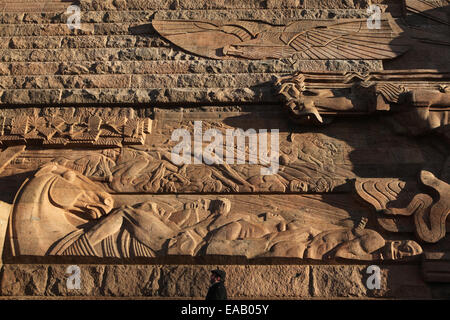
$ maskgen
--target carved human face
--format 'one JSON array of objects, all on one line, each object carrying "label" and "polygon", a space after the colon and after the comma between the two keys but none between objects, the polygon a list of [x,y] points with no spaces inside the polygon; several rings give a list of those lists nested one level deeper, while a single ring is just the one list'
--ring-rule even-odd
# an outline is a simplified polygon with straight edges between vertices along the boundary
[{"label": "carved human face", "polygon": [[229,200],[227,199],[219,199],[217,200],[216,200],[214,208],[214,213],[222,215],[226,215],[230,212],[231,206],[231,204]]},{"label": "carved human face", "polygon": [[408,257],[416,256],[421,254],[422,253],[422,249],[419,244],[418,244],[414,241],[408,240],[404,240],[406,241],[392,241],[390,244],[390,250],[391,256],[390,258],[394,260],[399,260]]},{"label": "carved human face", "polygon": [[210,200],[208,199],[201,199],[196,201],[187,203],[185,205],[185,209],[197,210],[198,209],[206,211],[209,209],[210,205]]},{"label": "carved human face", "polygon": [[297,180],[292,180],[289,185],[289,188],[291,192],[307,192],[308,190],[308,186],[306,182]]},{"label": "carved human face", "polygon": [[207,211],[209,209],[210,205],[210,200],[206,199],[201,199],[200,202],[200,209],[205,210],[203,211]]},{"label": "carved human face", "polygon": [[217,274],[211,273],[210,279],[210,283],[213,284],[219,281],[220,279],[221,278],[216,275]]}]

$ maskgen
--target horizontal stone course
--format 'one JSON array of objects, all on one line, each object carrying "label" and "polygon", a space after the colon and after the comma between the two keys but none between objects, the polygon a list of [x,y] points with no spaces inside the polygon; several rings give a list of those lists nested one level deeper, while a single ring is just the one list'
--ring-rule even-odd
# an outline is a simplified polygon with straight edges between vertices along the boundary
[{"label": "horizontal stone course", "polygon": [[7,1],[3,0],[3,3],[0,4],[0,10],[6,12],[44,12],[64,10],[71,4],[70,2],[54,1],[17,1],[19,0],[11,1]]},{"label": "horizontal stone course", "polygon": [[[35,49],[13,50],[4,49],[0,50],[0,62],[49,62],[82,61],[129,61],[133,60],[144,61],[179,60],[206,60],[202,58],[171,47],[167,48],[141,47],[143,48],[91,48],[69,49]],[[300,60],[294,58],[290,58],[283,61],[290,61],[291,65]]]},{"label": "horizontal stone course", "polygon": [[160,37],[154,36],[119,35],[114,35],[112,36],[72,36],[68,37],[62,36],[47,36],[25,37],[16,36],[12,37],[0,37],[0,49],[56,49],[61,48],[65,49],[70,48],[118,48],[141,47],[170,47],[169,43]]},{"label": "horizontal stone course", "polygon": [[59,7],[54,11],[14,12],[0,11],[0,104],[55,103],[136,103],[198,102],[201,98],[206,103],[260,102],[267,98],[270,104],[275,101],[270,83],[277,74],[287,74],[297,70],[319,71],[324,70],[355,71],[382,70],[382,61],[300,61],[293,59],[258,61],[242,60],[219,61],[207,59],[185,52],[158,35],[151,25],[152,19],[200,19],[213,20],[256,19],[278,24],[300,19],[333,19],[366,17],[366,1],[358,0],[346,1],[344,5],[332,0],[326,1],[286,0],[279,1],[269,0],[236,1],[232,0],[198,1],[185,0],[149,1],[106,0],[102,1],[80,1],[82,30],[70,30],[66,24],[69,13]]},{"label": "horizontal stone course", "polygon": [[272,103],[277,102],[276,95],[273,94],[273,89],[269,87],[259,87],[254,89],[242,88],[172,88],[168,89],[162,88],[156,88],[136,89],[132,88],[116,89],[112,88],[92,89],[14,89],[1,91],[0,100],[2,104],[45,104],[68,103],[79,104],[86,103],[95,104],[110,103],[114,104],[123,103],[134,103],[138,104],[151,103],[173,103],[173,101],[177,101],[185,103],[198,103],[199,100],[203,103],[242,103],[249,102],[256,103],[267,102]]},{"label": "horizontal stone course", "polygon": [[35,62],[39,61],[43,62],[84,61],[113,61],[146,60],[150,61],[165,60],[199,60],[199,57],[180,51],[175,51],[171,48],[83,48],[79,49],[38,49],[10,50],[6,49],[0,50],[0,61],[5,62]]},{"label": "horizontal stone course", "polygon": [[204,1],[182,0],[127,0],[96,0],[92,1],[82,0],[80,3],[82,10],[133,10],[164,9],[169,8],[175,10],[191,9],[192,10],[227,9],[250,8],[260,9],[295,8],[365,8],[370,4],[370,0],[353,0],[349,1],[333,0],[250,0],[246,1],[236,0],[220,0]]},{"label": "horizontal stone course", "polygon": [[340,60],[334,61],[318,60],[312,61],[308,60],[298,61],[293,64],[289,61],[283,60],[250,61],[240,60],[234,60],[220,61],[216,60],[174,61],[167,60],[165,61],[97,61],[59,62],[0,62],[0,75],[12,75],[16,76],[31,75],[67,75],[90,74],[206,74],[230,74],[245,73],[249,74],[262,73],[291,73],[293,69],[298,70],[321,71],[321,70],[338,71],[382,70],[382,65],[380,61],[376,60],[371,61],[357,60],[353,61],[349,60],[345,61]]},{"label": "horizontal stone course", "polygon": [[[81,272],[81,290],[68,290],[66,283],[68,276],[65,271],[69,265],[37,265],[5,264],[0,280],[0,296],[84,296],[129,297],[187,298],[204,299],[209,285],[209,272],[217,265],[79,265]],[[380,266],[381,270],[380,289],[368,289],[367,284],[368,277],[367,270],[368,265],[297,265],[221,265],[220,268],[226,271],[227,275],[226,283],[228,295],[231,299],[248,299],[263,298],[268,299],[305,298],[418,298],[424,299],[431,298],[430,290],[420,276],[418,265]]]},{"label": "horizontal stone course", "polygon": [[196,74],[176,75],[103,75],[49,76],[28,76],[0,77],[0,88],[7,89],[53,89],[76,88],[157,88],[236,88],[247,86],[253,86],[262,85],[273,80],[274,74],[260,73],[251,75],[245,74],[231,74],[209,75]]},{"label": "horizontal stone course", "polygon": [[[236,19],[256,19],[263,20],[270,23],[281,23],[295,19],[326,19],[355,18],[368,17],[367,10],[355,9],[279,9],[236,9],[230,10],[150,10],[126,11],[82,11],[80,18],[81,23],[93,24],[94,23],[139,23],[143,24],[148,23],[155,19],[197,19],[218,20],[227,19],[231,20]],[[25,25],[38,24],[65,24],[69,16],[64,10],[60,12],[45,13],[29,12],[25,13],[21,12],[0,12],[0,24],[21,24]]]},{"label": "horizontal stone course", "polygon": [[207,11],[170,11],[166,10],[150,12],[146,11],[140,11],[130,12],[126,11],[114,12],[82,12],[80,16],[81,29],[72,30],[68,28],[67,23],[69,15],[65,13],[57,13],[53,16],[49,15],[39,15],[33,16],[29,14],[14,15],[10,14],[0,14],[0,34],[7,36],[17,36],[84,35],[140,34],[156,34],[151,25],[151,20],[215,20],[219,21],[228,20],[259,20],[274,24],[285,24],[295,20],[308,19],[336,19],[334,20],[353,18],[365,18],[369,16],[366,10],[331,10],[327,9],[307,10],[237,10],[230,11],[219,10]]}]

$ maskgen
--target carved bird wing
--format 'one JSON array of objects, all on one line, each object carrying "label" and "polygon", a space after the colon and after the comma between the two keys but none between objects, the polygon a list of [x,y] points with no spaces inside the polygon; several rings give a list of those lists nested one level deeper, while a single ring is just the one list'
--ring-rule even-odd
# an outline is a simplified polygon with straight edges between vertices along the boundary
[{"label": "carved bird wing", "polygon": [[249,59],[273,59],[288,58],[294,55],[303,59],[386,59],[393,58],[405,52],[409,47],[398,42],[399,35],[395,32],[390,19],[381,20],[380,29],[369,29],[367,19],[354,19],[336,23],[328,20],[319,22],[303,20],[294,22],[284,26],[277,26],[258,21],[235,21],[225,23],[213,21],[153,21],[153,26],[158,33],[176,45],[194,54],[215,59],[227,59],[239,57]]},{"label": "carved bird wing", "polygon": [[437,45],[450,46],[450,2],[437,2],[422,0],[404,0],[404,16],[403,23],[405,24],[406,30],[414,40],[416,39],[422,42]]},{"label": "carved bird wing", "polygon": [[[410,12],[416,14],[421,15],[436,22],[449,26],[450,26],[448,15],[450,13],[450,9],[447,1],[447,4],[430,1],[424,0],[404,0],[404,7],[406,12]],[[408,14],[406,14],[406,18],[408,18]]]},{"label": "carved bird wing", "polygon": [[191,53],[205,57],[216,59],[225,59],[230,58],[222,53],[222,48],[230,45],[244,42],[255,38],[260,31],[266,29],[269,25],[265,23],[260,23],[248,21],[240,21],[224,23],[217,21],[198,21],[194,20],[190,21],[178,20],[163,20],[157,21],[153,20],[152,24],[154,28],[160,35],[176,45]]},{"label": "carved bird wing", "polygon": [[407,51],[409,47],[402,42],[398,34],[394,32],[389,20],[381,20],[378,28],[370,28],[366,18],[358,20],[342,22],[326,26],[320,26],[307,30],[295,33],[289,30],[297,29],[296,23],[287,26],[284,33],[281,38],[285,43],[297,51],[297,56],[303,59],[316,59],[320,60],[335,59],[392,59],[402,54]]}]

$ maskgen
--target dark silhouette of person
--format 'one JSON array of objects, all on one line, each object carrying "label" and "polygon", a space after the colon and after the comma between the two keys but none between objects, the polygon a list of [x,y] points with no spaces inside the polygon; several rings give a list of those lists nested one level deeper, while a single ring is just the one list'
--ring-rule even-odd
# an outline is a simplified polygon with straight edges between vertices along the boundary
[{"label": "dark silhouette of person", "polygon": [[224,283],[226,276],[226,272],[222,270],[218,269],[216,269],[211,271],[211,275],[210,279],[211,285],[206,296],[206,300],[227,300],[227,291],[225,286]]}]

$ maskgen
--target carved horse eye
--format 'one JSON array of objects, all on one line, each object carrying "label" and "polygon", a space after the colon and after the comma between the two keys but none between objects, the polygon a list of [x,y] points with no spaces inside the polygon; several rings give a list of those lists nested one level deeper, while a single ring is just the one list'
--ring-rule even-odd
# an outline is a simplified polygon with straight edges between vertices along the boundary
[{"label": "carved horse eye", "polygon": [[76,173],[72,171],[68,171],[64,173],[63,178],[71,182],[75,181],[76,177]]}]

